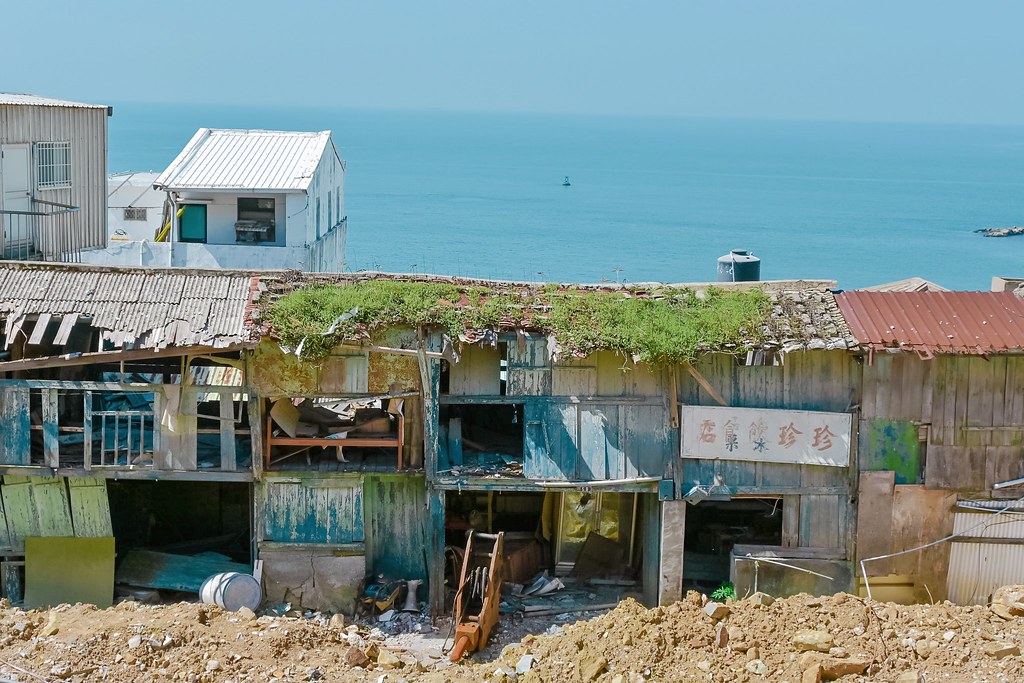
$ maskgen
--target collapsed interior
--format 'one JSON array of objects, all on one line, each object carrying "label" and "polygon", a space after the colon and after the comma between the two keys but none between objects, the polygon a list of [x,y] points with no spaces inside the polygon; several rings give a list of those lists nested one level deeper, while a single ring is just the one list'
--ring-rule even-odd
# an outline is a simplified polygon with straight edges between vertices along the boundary
[{"label": "collapsed interior", "polygon": [[727,501],[705,500],[695,505],[687,506],[684,540],[683,591],[691,589],[710,594],[730,581],[731,553],[735,545],[782,545],[783,500],[779,498],[734,498]]},{"label": "collapsed interior", "polygon": [[[498,491],[449,492],[446,496],[446,554],[445,575],[449,593],[449,605],[454,600],[468,532],[504,533],[502,611],[543,614],[615,603],[625,595],[641,596],[644,588],[644,528],[658,521],[645,519],[640,499],[650,494],[607,492],[583,492],[575,491],[550,491],[545,493]],[[658,562],[657,553],[646,561]]]},{"label": "collapsed interior", "polygon": [[129,586],[143,586],[148,589],[174,593],[178,581],[184,576],[222,567],[226,572],[233,562],[244,566],[248,574],[252,559],[252,515],[251,484],[218,482],[126,480],[110,480],[107,486],[113,534],[115,538],[117,563],[115,576],[122,590],[133,590]]},{"label": "collapsed interior", "polygon": [[405,435],[404,398],[386,397],[372,397],[360,398],[319,396],[315,397],[281,397],[268,402],[267,447],[265,467],[272,470],[311,469],[322,471],[347,471],[380,472],[404,469],[403,454]]},{"label": "collapsed interior", "polygon": [[524,404],[508,403],[474,404],[473,403],[440,405],[439,419],[443,428],[445,458],[451,470],[463,475],[483,475],[522,476],[524,452]]}]

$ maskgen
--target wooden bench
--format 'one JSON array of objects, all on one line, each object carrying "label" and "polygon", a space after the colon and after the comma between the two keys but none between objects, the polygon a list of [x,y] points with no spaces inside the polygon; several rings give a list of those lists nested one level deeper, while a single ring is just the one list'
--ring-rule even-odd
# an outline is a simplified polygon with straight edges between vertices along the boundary
[{"label": "wooden bench", "polygon": [[267,420],[264,455],[264,469],[271,470],[271,454],[273,446],[296,447],[333,447],[337,448],[354,447],[396,448],[397,453],[397,470],[404,469],[403,447],[404,443],[405,420],[401,400],[388,407],[388,412],[396,417],[396,434],[320,437],[292,437],[285,435],[273,436],[273,420],[268,413]]}]

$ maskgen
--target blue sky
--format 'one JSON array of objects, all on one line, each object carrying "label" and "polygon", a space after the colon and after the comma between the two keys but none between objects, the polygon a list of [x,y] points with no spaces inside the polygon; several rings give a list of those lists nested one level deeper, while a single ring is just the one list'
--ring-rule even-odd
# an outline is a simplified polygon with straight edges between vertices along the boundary
[{"label": "blue sky", "polygon": [[100,102],[164,102],[591,114],[973,123],[1024,123],[1024,89],[1020,89],[1022,2],[774,0],[652,1],[647,2],[440,0],[342,2],[190,0],[172,2],[52,0],[46,3],[17,0],[4,6],[5,24],[26,29],[4,32],[6,62],[0,80],[0,89]]}]

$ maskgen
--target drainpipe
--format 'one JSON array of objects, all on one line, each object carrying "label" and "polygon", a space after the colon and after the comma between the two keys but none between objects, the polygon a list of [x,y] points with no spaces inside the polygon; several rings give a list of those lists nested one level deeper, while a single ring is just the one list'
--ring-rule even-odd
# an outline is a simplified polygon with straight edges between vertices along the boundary
[{"label": "drainpipe", "polygon": [[173,267],[173,252],[175,236],[178,226],[177,210],[178,211],[177,203],[173,194],[168,191],[168,198],[170,199],[172,207],[170,221],[171,219],[171,228],[168,237],[168,259],[167,268]]}]

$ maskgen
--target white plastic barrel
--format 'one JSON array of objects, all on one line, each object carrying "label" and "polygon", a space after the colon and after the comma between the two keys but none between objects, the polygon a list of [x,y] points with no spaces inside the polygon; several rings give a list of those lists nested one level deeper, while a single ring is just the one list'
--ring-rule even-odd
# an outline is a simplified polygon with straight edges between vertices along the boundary
[{"label": "white plastic barrel", "polygon": [[235,572],[228,572],[212,575],[203,582],[199,594],[203,603],[218,605],[229,611],[237,611],[243,607],[247,607],[255,612],[262,601],[262,592],[260,584],[253,576]]}]

